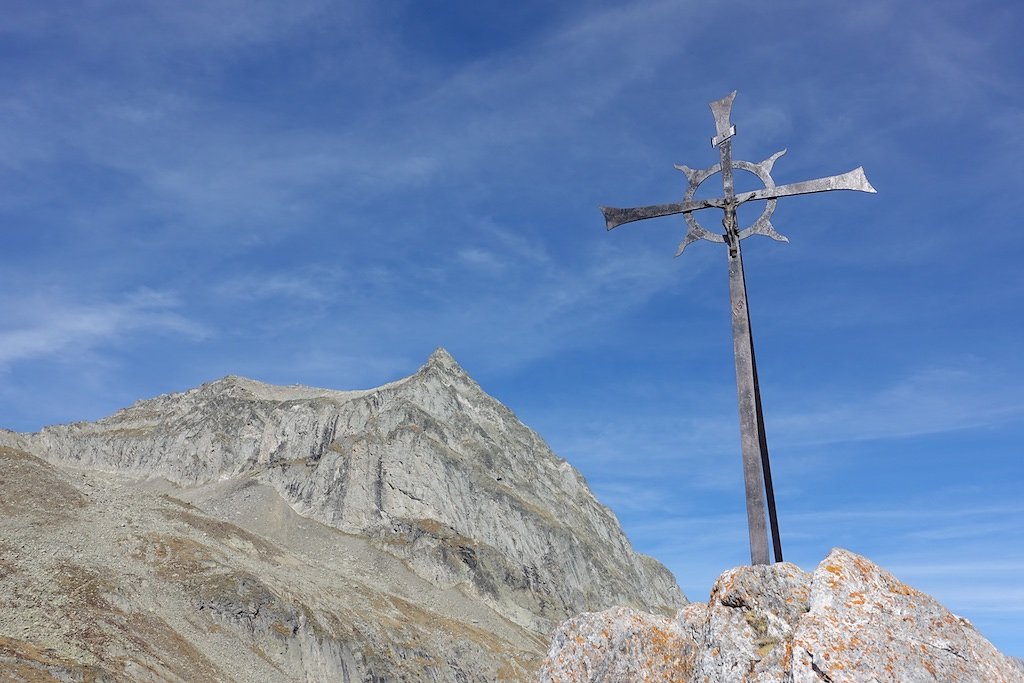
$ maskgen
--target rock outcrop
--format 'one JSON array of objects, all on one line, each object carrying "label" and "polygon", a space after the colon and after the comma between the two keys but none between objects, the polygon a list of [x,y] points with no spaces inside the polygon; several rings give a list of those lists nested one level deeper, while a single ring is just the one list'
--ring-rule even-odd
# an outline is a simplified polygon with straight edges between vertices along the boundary
[{"label": "rock outcrop", "polygon": [[574,683],[581,681],[608,683],[624,683],[632,681],[688,681],[692,679],[694,652],[693,643],[679,621],[670,617],[648,614],[628,607],[617,607],[603,612],[585,614],[567,621],[557,631],[548,656],[541,669],[539,680],[546,683]]},{"label": "rock outcrop", "polygon": [[701,605],[693,604],[683,614],[685,628],[695,644],[694,681],[745,681],[761,683],[785,680],[782,674],[789,664],[787,644],[791,640],[799,619],[806,613],[810,587],[809,575],[790,563],[741,567],[724,572],[715,582],[708,603]]},{"label": "rock outcrop", "polygon": [[143,401],[98,422],[48,427],[35,434],[0,433],[0,501],[20,500],[0,523],[0,663],[22,661],[40,669],[138,678],[198,680],[488,681],[533,679],[553,627],[574,614],[620,605],[670,615],[686,602],[670,573],[654,560],[634,552],[612,513],[595,499],[580,474],[471,379],[445,351],[439,349],[415,375],[373,390],[345,392],[303,387],[277,387],[233,376],[188,391]]},{"label": "rock outcrop", "polygon": [[541,683],[741,683],[862,683],[869,680],[878,683],[1023,683],[1024,673],[1014,659],[1002,655],[964,619],[949,612],[934,599],[910,587],[865,558],[842,549],[834,549],[811,575],[788,563],[735,568],[720,575],[706,604],[690,603],[672,619],[617,609],[576,617],[559,627],[538,678]]},{"label": "rock outcrop", "polygon": [[835,551],[818,566],[813,575],[808,614],[801,619],[792,640],[794,682],[815,683],[829,679],[837,683],[867,680],[938,681],[985,681],[993,683],[1024,681],[1024,675],[965,619],[953,614],[931,597],[910,587],[864,558],[846,551]]}]

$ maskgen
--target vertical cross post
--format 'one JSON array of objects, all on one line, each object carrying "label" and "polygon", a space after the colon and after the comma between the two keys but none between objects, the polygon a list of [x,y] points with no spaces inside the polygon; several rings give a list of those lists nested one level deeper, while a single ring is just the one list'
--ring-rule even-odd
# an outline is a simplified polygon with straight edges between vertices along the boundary
[{"label": "vertical cross post", "polygon": [[769,461],[755,360],[737,218],[731,146],[735,128],[731,123],[731,109],[735,92],[722,99],[711,103],[717,134],[712,140],[712,146],[718,147],[723,183],[725,241],[727,245],[730,300],[741,438],[741,445],[751,559],[753,565],[769,564],[768,537],[765,516],[766,492],[771,491],[768,507],[771,519],[776,563],[782,561],[781,543],[778,534],[773,491],[771,483]]},{"label": "vertical cross post", "polygon": [[[752,564],[765,564],[769,562],[765,513],[767,489],[770,485],[770,471],[768,467],[768,455],[747,299],[745,277],[739,240],[732,237],[728,252],[729,286],[740,427],[741,445],[751,559]],[[774,500],[772,500],[771,511],[776,561],[782,561],[781,544],[778,538],[775,520]],[[726,224],[727,235],[735,228]]]}]

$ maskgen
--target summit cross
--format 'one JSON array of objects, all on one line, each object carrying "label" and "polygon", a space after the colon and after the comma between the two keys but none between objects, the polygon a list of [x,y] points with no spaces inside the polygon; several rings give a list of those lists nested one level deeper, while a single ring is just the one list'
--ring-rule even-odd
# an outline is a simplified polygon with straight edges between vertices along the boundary
[{"label": "summit cross", "polygon": [[[731,122],[731,110],[736,91],[710,104],[717,131],[711,142],[721,155],[719,163],[700,171],[681,165],[674,166],[687,176],[688,187],[682,202],[625,209],[601,206],[608,231],[628,222],[683,213],[689,230],[676,251],[678,257],[691,242],[702,239],[727,244],[729,280],[742,454],[751,559],[753,565],[769,563],[765,508],[770,522],[775,562],[783,560],[747,300],[740,241],[754,234],[763,235],[779,241],[788,242],[787,238],[778,233],[770,222],[778,198],[835,190],[848,190],[875,193],[861,167],[839,175],[777,186],[770,175],[775,162],[786,150],[779,151],[758,164],[732,159],[731,141],[737,129]],[[693,212],[707,208],[722,208],[724,234],[711,233],[698,223]],[[762,213],[750,226],[740,230],[737,221],[737,207],[748,201],[767,200]],[[764,185],[763,189],[736,194],[732,175],[735,168],[757,175]],[[694,200],[694,194],[703,181],[720,172],[723,182],[723,194],[720,198]]]}]

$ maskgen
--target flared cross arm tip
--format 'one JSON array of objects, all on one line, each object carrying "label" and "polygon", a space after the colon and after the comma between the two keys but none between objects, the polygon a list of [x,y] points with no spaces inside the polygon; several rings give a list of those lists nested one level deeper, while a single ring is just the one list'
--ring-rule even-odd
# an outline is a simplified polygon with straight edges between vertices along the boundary
[{"label": "flared cross arm tip", "polygon": [[831,179],[836,185],[829,189],[850,190],[868,193],[877,193],[877,191],[871,184],[866,176],[863,166],[860,166],[846,173],[835,176]]},{"label": "flared cross arm tip", "polygon": [[736,128],[731,122],[731,110],[734,98],[737,94],[735,90],[731,93],[722,99],[709,103],[714,117],[716,125],[716,136],[712,138],[712,146],[716,147],[736,134]]},{"label": "flared cross arm tip", "polygon": [[837,190],[847,190],[871,193],[878,193],[865,176],[863,167],[858,167],[850,171],[833,176],[766,188],[749,192],[741,193],[736,196],[736,203],[740,204],[753,200],[774,199],[789,196],[808,194]]},{"label": "flared cross arm tip", "polygon": [[652,218],[691,212],[698,209],[723,206],[725,201],[718,199],[703,200],[630,208],[622,208],[599,206],[605,219],[607,230],[611,230],[626,223]]},{"label": "flared cross arm tip", "polygon": [[609,231],[622,224],[624,222],[618,219],[618,215],[624,210],[614,207],[598,206],[604,217],[606,224],[606,229]]},{"label": "flared cross arm tip", "polygon": [[859,173],[860,177],[863,181],[863,185],[860,191],[871,193],[877,193],[877,191],[871,184],[866,177],[863,167],[859,167],[852,172]]}]

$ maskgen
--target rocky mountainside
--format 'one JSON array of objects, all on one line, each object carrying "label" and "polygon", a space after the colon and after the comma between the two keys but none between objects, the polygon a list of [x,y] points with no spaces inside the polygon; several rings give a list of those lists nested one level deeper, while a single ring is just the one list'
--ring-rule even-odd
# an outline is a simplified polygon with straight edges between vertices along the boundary
[{"label": "rocky mountainside", "polygon": [[621,605],[668,615],[686,603],[670,573],[656,561],[634,552],[613,515],[595,499],[581,476],[469,377],[447,352],[438,349],[415,375],[373,390],[349,392],[268,385],[236,376],[139,403],[97,422],[48,427],[35,434],[0,433],[0,668],[69,678],[158,680],[531,681],[555,626],[573,614]]},{"label": "rocky mountainside", "polygon": [[539,683],[865,683],[1024,683],[1024,664],[1000,653],[966,620],[951,613],[934,599],[910,587],[865,558],[837,548],[810,574],[789,563],[735,568],[718,577],[707,603],[689,603],[672,618],[621,607],[578,616],[559,627],[541,671]]}]

